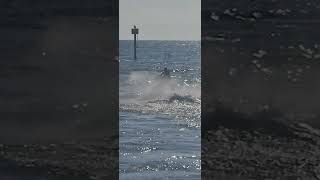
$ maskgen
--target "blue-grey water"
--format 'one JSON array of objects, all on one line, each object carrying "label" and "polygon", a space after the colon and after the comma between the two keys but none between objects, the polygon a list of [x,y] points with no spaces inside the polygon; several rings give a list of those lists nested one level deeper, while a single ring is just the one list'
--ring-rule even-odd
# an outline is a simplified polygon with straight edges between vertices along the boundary
[{"label": "blue-grey water", "polygon": [[[138,41],[137,60],[133,59],[133,41],[120,41],[120,80],[120,158],[120,180],[135,179],[184,179],[200,179],[200,148],[201,144],[200,129],[201,86],[200,67],[200,41]],[[161,71],[165,66],[171,71],[171,79],[166,79],[159,78]]]}]

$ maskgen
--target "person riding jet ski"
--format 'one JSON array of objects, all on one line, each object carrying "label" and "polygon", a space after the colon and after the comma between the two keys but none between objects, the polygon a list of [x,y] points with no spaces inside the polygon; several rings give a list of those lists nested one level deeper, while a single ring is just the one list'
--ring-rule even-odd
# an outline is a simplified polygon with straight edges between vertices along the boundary
[{"label": "person riding jet ski", "polygon": [[170,71],[165,67],[161,73],[160,76],[162,78],[170,78]]}]

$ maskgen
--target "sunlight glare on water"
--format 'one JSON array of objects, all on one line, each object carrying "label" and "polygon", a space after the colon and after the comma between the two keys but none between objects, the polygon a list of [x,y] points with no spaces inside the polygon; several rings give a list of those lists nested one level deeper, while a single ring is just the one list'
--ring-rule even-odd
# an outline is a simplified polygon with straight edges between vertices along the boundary
[{"label": "sunlight glare on water", "polygon": [[[133,50],[131,41],[120,41],[120,156],[120,179],[200,179],[200,146],[201,142],[200,131],[201,96],[200,57],[200,42],[196,41],[139,41],[138,48],[137,60],[132,59]],[[159,78],[161,71],[166,66],[171,72],[171,79],[163,79]]]}]

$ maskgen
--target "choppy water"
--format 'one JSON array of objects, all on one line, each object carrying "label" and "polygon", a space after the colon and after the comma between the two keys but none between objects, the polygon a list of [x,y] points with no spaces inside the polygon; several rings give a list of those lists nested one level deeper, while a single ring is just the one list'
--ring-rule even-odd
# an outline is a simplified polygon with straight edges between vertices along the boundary
[{"label": "choppy water", "polygon": [[[200,179],[200,148],[201,144],[200,129],[200,116],[201,92],[200,85],[201,81],[200,72],[200,42],[194,41],[139,41],[138,46],[137,60],[132,59],[133,52],[132,41],[120,41],[120,156],[120,179]],[[160,71],[165,67],[171,70],[171,79],[167,80],[159,78]]]}]

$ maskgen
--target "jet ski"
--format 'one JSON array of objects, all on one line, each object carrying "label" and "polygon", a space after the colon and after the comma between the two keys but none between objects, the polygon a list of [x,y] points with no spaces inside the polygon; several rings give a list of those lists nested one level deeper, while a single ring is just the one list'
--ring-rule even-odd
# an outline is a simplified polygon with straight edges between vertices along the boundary
[{"label": "jet ski", "polygon": [[160,79],[170,79],[171,78],[170,73],[170,71],[165,67],[161,73],[160,75]]}]

